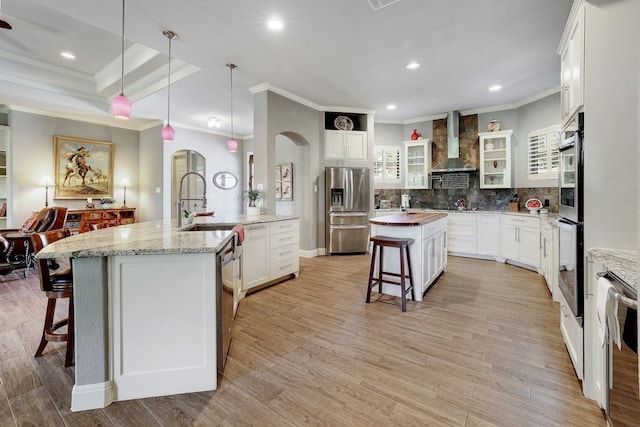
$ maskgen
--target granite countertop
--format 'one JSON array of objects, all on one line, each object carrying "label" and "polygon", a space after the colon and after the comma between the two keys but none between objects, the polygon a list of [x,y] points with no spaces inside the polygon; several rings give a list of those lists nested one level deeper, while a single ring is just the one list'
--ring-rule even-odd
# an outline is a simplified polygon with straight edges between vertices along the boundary
[{"label": "granite countertop", "polygon": [[625,250],[598,248],[592,248],[587,252],[594,260],[601,263],[611,272],[638,292],[638,252],[634,250]]},{"label": "granite countertop", "polygon": [[[158,220],[102,229],[71,236],[56,242],[46,247],[37,254],[37,258],[70,258],[97,257],[121,255],[144,255],[194,253],[216,253],[227,240],[230,234],[229,230],[188,231],[192,224],[186,224],[178,228],[175,220]],[[294,216],[270,215],[251,216],[237,215],[222,217],[195,217],[194,224],[213,224],[234,226],[240,224],[244,225],[280,221],[299,218]]]},{"label": "granite countertop", "polygon": [[446,217],[447,213],[431,212],[425,212],[427,211],[420,212],[414,211],[416,212],[410,212],[399,214],[393,214],[374,218],[370,218],[369,222],[373,224],[380,225],[405,226],[414,226],[423,225]]}]

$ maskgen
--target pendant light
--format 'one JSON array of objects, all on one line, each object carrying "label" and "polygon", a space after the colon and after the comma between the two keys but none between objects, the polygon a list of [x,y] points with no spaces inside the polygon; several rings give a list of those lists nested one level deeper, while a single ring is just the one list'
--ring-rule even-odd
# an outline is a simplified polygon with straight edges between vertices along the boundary
[{"label": "pendant light", "polygon": [[225,65],[230,71],[230,95],[231,117],[231,138],[227,142],[227,150],[233,153],[237,152],[238,146],[238,142],[234,139],[233,120],[233,70],[238,67],[234,64],[230,63]]},{"label": "pendant light", "polygon": [[165,30],[163,33],[169,40],[169,52],[168,75],[168,80],[167,91],[168,95],[167,108],[167,123],[165,127],[163,127],[162,132],[163,142],[173,142],[175,134],[175,130],[171,127],[170,122],[170,97],[171,75],[171,50],[172,40],[176,38],[177,34],[172,31]]},{"label": "pendant light", "polygon": [[120,119],[129,119],[132,111],[132,103],[128,98],[124,96],[124,67],[125,45],[125,38],[124,34],[125,22],[125,0],[122,0],[122,37],[121,44],[122,42],[121,51],[121,91],[120,95],[114,98],[111,103],[111,109],[114,117]]}]

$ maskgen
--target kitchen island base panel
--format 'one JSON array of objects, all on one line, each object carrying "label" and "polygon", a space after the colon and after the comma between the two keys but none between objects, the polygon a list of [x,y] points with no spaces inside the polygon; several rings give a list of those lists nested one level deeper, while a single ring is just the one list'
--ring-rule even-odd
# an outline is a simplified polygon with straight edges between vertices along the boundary
[{"label": "kitchen island base panel", "polygon": [[138,256],[117,256],[112,258],[111,269],[110,300],[112,327],[113,380],[116,386],[115,400],[125,400],[190,392],[214,390],[217,384],[215,277],[215,257],[211,254],[206,254]]},{"label": "kitchen island base panel", "polygon": [[[425,293],[433,284],[438,277],[446,270],[447,260],[447,246],[446,239],[447,217],[441,214],[431,215],[426,215],[422,221],[419,216],[405,215],[395,215],[376,218],[371,221],[371,235],[381,235],[402,238],[409,238],[414,240],[413,244],[409,246],[409,251],[412,262],[412,271],[415,301],[422,301]],[[400,271],[398,256],[385,256],[383,263],[383,271]],[[398,286],[383,284],[382,293],[398,297],[402,295]],[[378,265],[374,273],[377,274]]]}]

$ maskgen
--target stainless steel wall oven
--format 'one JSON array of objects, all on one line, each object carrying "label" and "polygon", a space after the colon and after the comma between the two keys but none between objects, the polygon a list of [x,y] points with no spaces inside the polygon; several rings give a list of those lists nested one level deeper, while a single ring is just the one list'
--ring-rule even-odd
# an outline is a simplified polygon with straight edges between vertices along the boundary
[{"label": "stainless steel wall oven", "polygon": [[584,166],[583,152],[584,130],[584,113],[579,113],[574,123],[565,130],[565,136],[559,147],[560,162],[558,182],[559,192],[559,241],[560,251],[559,274],[558,280],[560,289],[576,318],[581,318],[583,314],[584,300],[584,228],[583,189]]}]

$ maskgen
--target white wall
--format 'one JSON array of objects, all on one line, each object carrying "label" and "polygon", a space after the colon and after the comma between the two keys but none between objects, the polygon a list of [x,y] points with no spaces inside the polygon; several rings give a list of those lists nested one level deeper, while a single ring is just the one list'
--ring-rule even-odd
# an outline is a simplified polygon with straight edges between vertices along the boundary
[{"label": "white wall", "polygon": [[584,144],[585,176],[585,250],[595,247],[637,250],[638,217],[637,212],[638,190],[638,72],[640,64],[640,27],[637,22],[640,15],[640,0],[589,0],[586,5],[585,62],[584,76],[585,80],[585,140]]},{"label": "white wall", "polygon": [[[116,206],[121,205],[123,200],[123,189],[118,185],[122,178],[128,177],[133,185],[127,191],[127,206],[138,207],[138,185],[139,151],[138,132],[105,126],[11,110],[9,114],[9,125],[11,129],[11,155],[9,167],[11,175],[12,197],[7,206],[11,211],[10,217],[12,221],[7,227],[18,227],[34,212],[44,207],[45,189],[37,185],[43,175],[54,175],[53,140],[54,135],[73,137],[112,142],[115,144],[114,157],[114,179]],[[49,205],[67,206],[72,209],[83,209],[87,200],[54,199],[55,190],[49,189]]]},{"label": "white wall", "polygon": [[324,205],[323,201],[324,181],[324,172],[321,168],[323,159],[323,136],[324,114],[273,92],[264,91],[254,94],[254,125],[253,148],[255,159],[255,185],[263,184],[266,193],[265,207],[267,212],[272,214],[276,212],[275,193],[273,189],[275,178],[274,167],[276,163],[276,140],[279,134],[283,134],[296,142],[296,149],[301,151],[302,160],[297,160],[307,167],[294,168],[294,172],[302,181],[297,181],[294,190],[294,198],[304,197],[302,203],[294,202],[294,213],[300,217],[300,244],[301,252],[312,256],[318,248],[324,248]]},{"label": "white wall", "polygon": [[[242,141],[238,140],[239,144],[237,153],[229,153],[226,148],[227,137],[180,128],[176,128],[176,133],[174,141],[166,144],[161,141],[163,154],[163,219],[171,219],[171,210],[176,206],[171,206],[172,164],[172,156],[177,151],[185,149],[197,151],[205,157],[206,161],[207,211],[214,211],[216,217],[223,218],[227,215],[237,215],[242,212],[241,203],[243,164],[244,160],[243,156]],[[213,186],[213,174],[223,171],[230,171],[239,178],[239,185],[230,190],[223,190]]]}]

